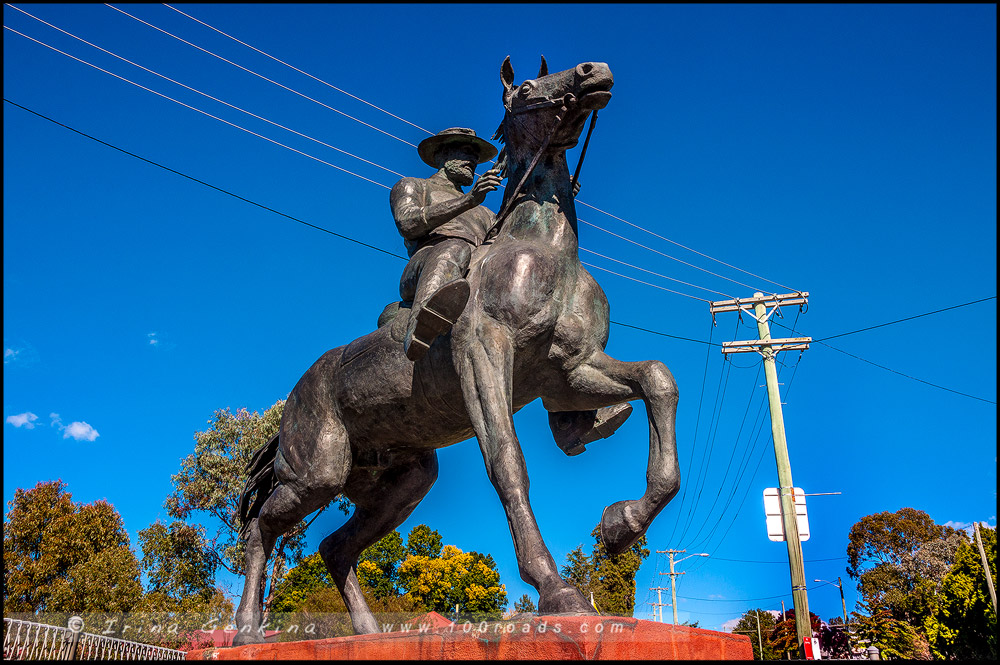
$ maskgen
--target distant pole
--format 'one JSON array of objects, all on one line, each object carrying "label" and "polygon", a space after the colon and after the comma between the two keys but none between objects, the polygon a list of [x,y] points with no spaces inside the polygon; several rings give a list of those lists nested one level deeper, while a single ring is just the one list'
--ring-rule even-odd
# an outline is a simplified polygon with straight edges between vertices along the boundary
[{"label": "distant pole", "polygon": [[974,527],[975,535],[978,547],[981,557],[985,573],[987,583],[995,613],[997,608],[997,603],[996,596],[988,560],[983,545],[978,522],[974,522]]},{"label": "distant pole", "polygon": [[755,610],[755,615],[757,626],[757,630],[759,647],[760,659],[764,660],[763,648],[762,643],[761,630],[759,618],[759,611]]},{"label": "distant pole", "polygon": [[848,619],[845,600],[844,595],[841,578],[838,576],[837,580],[840,591],[842,602],[843,614],[844,616],[845,630],[848,623]]},{"label": "distant pole", "polygon": [[677,551],[673,550],[668,550],[670,570],[671,588],[673,623],[676,626],[678,622],[678,617],[676,593],[676,586],[675,582],[676,578],[676,574],[674,570],[674,554],[686,551],[684,550]]}]

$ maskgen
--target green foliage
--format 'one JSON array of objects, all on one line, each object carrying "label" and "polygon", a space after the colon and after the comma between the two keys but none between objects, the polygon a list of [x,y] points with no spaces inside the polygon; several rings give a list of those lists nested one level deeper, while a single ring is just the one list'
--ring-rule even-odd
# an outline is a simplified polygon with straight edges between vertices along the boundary
[{"label": "green foliage", "polygon": [[925,607],[907,605],[907,598],[921,579],[932,579],[936,573],[938,581],[951,564],[951,559],[961,537],[953,528],[935,524],[927,513],[910,508],[903,508],[895,513],[883,512],[863,517],[850,529],[848,549],[848,574],[859,581],[859,592],[866,601],[888,607],[896,618],[913,620],[931,610]]},{"label": "green foliage", "polygon": [[436,530],[432,530],[426,525],[422,524],[414,527],[408,535],[406,550],[408,554],[416,556],[439,557],[442,549],[442,537]]},{"label": "green foliage", "polygon": [[[218,525],[215,534],[210,540],[212,554],[218,563],[235,575],[244,575],[244,543],[239,537],[239,498],[246,480],[245,469],[254,452],[266,444],[279,428],[285,401],[280,400],[261,414],[240,409],[234,414],[228,408],[216,411],[207,430],[195,433],[195,451],[182,460],[180,471],[171,477],[173,488],[165,503],[170,517],[188,521],[197,514],[209,515]],[[278,539],[270,565],[270,590],[265,600],[265,615],[269,610],[276,584],[290,566],[295,564],[302,558],[306,523],[303,519]],[[340,509],[347,515],[349,502],[342,495],[336,500]]]},{"label": "green foliage", "polygon": [[519,601],[515,601],[514,608],[515,613],[528,613],[533,614],[537,612],[536,607],[531,597],[527,594],[523,594]]},{"label": "green foliage", "polygon": [[597,611],[605,615],[630,617],[634,614],[636,585],[635,576],[643,561],[649,556],[650,552],[646,547],[646,536],[641,537],[630,549],[615,557],[609,555],[601,540],[599,523],[590,534],[595,540],[591,555],[585,556],[582,545],[567,554],[567,562],[560,571],[564,579],[581,591],[588,601],[592,592]]},{"label": "green foliage", "polygon": [[856,628],[855,640],[866,646],[874,646],[878,648],[882,659],[918,659],[924,654],[926,642],[922,640],[914,627],[905,621],[895,618],[887,607],[858,601],[861,612],[854,612],[852,622]]},{"label": "green foliage", "polygon": [[[401,595],[398,585],[399,581],[398,568],[407,554],[408,548],[404,547],[402,537],[397,530],[394,530],[361,553],[357,570],[358,582],[372,590],[372,596],[378,599]],[[440,535],[436,532],[432,532],[440,542]],[[413,534],[419,527],[415,527],[411,532],[411,542]],[[424,525],[420,525],[429,533],[430,529]]]},{"label": "green foliage", "polygon": [[[747,610],[734,627],[732,632],[750,637],[753,650],[754,660],[777,660],[777,653],[771,644],[769,637],[778,621],[770,611],[758,609]],[[758,636],[758,617],[760,632]],[[763,656],[760,650],[763,646]]]},{"label": "green foliage", "polygon": [[[964,542],[958,550],[955,563],[943,580],[940,596],[937,623],[932,645],[935,656],[950,659],[997,659],[997,617],[988,590],[981,556],[975,543]],[[996,529],[979,528],[994,584],[996,580]]]},{"label": "green foliage", "polygon": [[176,521],[167,526],[158,521],[138,533],[143,555],[141,565],[148,578],[147,588],[149,592],[158,593],[180,602],[196,597],[207,600],[215,594],[214,581],[217,562],[203,536],[204,529]]},{"label": "green foliage", "polygon": [[306,598],[315,591],[332,588],[333,582],[320,554],[317,552],[302,559],[297,566],[293,567],[277,586],[274,595],[271,608],[273,613],[291,613],[301,609]]},{"label": "green foliage", "polygon": [[32,490],[16,489],[4,522],[4,612],[129,612],[140,601],[141,593],[139,563],[132,551],[120,515],[103,499],[87,505],[75,504],[61,481],[39,482]]}]

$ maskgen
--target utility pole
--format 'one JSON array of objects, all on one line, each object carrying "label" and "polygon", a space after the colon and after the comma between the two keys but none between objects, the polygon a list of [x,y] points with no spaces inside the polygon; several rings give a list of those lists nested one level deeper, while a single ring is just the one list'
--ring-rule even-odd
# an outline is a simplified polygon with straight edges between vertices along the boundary
[{"label": "utility pole", "polygon": [[743,311],[750,313],[749,306],[753,306],[753,314],[757,323],[759,340],[723,342],[722,353],[758,352],[763,357],[772,429],[772,436],[779,482],[779,491],[783,525],[788,554],[799,655],[804,658],[804,640],[812,638],[802,551],[793,496],[793,485],[783,420],[775,360],[776,352],[788,350],[807,350],[812,339],[808,337],[779,339],[772,339],[769,331],[767,307],[772,307],[771,314],[780,306],[807,304],[808,292],[801,292],[792,294],[765,296],[760,292],[755,292],[752,298],[726,301],[710,302],[710,310],[713,315],[720,312]]},{"label": "utility pole", "polygon": [[987,583],[995,613],[997,606],[996,595],[988,561],[983,545],[978,522],[974,522],[974,529],[978,548],[981,556]]},{"label": "utility pole", "polygon": [[675,572],[674,565],[687,558],[695,556],[701,556],[705,557],[710,556],[706,553],[692,554],[675,561],[674,555],[686,552],[686,550],[677,550],[671,549],[657,552],[659,554],[668,554],[669,558],[670,571],[658,573],[661,575],[671,575],[671,586],[673,617],[673,624],[677,626],[678,620],[678,616],[675,579],[677,575],[687,574],[684,572]]},{"label": "utility pole", "polygon": [[663,604],[662,601],[661,592],[667,589],[661,587],[657,587],[649,589],[657,591],[658,597],[658,602],[653,604],[658,607],[659,616],[658,621],[662,623],[663,622],[662,609]]},{"label": "utility pole", "polygon": [[762,661],[764,656],[763,652],[761,632],[759,617],[759,610],[754,612],[757,625],[758,643],[759,641],[760,657]]}]

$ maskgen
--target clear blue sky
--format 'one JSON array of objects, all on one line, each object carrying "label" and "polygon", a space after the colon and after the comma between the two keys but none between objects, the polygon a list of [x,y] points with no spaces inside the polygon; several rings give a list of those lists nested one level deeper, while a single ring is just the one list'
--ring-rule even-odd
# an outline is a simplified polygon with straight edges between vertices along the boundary
[{"label": "clear blue sky", "polygon": [[[600,116],[581,178],[580,200],[636,226],[580,204],[581,245],[633,267],[583,252],[582,260],[634,279],[592,269],[610,299],[613,321],[676,336],[672,338],[613,324],[607,351],[620,359],[665,361],[679,382],[678,442],[684,489],[649,529],[649,549],[712,553],[680,564],[679,616],[716,629],[751,607],[792,606],[787,564],[784,545],[766,539],[761,493],[777,483],[758,357],[743,353],[724,365],[717,343],[756,335],[733,314],[720,314],[714,330],[706,301],[801,289],[812,294],[795,330],[820,339],[996,295],[996,8],[992,5],[182,5],[193,16],[413,124],[408,124],[298,73],[162,5],[121,5],[122,10],[376,127],[380,132],[263,80],[101,4],[23,5],[23,9],[60,28],[182,83],[399,173],[429,176],[411,144],[447,126],[469,126],[488,139],[501,119],[499,67],[509,54],[519,81],[534,76],[542,53],[554,72],[587,61],[606,61],[615,75],[614,97]],[[171,476],[217,408],[263,410],[286,395],[317,356],[371,330],[384,305],[395,299],[403,261],[299,224],[135,159],[5,103],[4,115],[4,500],[40,481],[62,478],[77,501],[109,500],[121,513],[131,537],[165,513]],[[841,612],[837,589],[811,580],[844,578],[849,611],[857,595],[844,570],[848,530],[863,515],[909,507],[927,511],[939,524],[996,523],[996,299],[828,341],[807,351],[780,355],[785,420],[795,485],[810,493],[842,492],[808,499],[812,538],[803,545],[811,609],[827,620]],[[4,25],[97,66],[381,184],[374,184],[205,116],[4,30],[4,96],[92,136],[274,209],[397,254],[405,253],[389,212],[387,190],[398,176],[256,119],[116,59],[4,5]],[[618,434],[569,459],[554,445],[537,401],[514,417],[531,477],[531,502],[556,560],[589,539],[605,505],[642,494],[648,440],[642,404]],[[504,516],[474,441],[440,451],[440,479],[401,530],[425,522],[461,549],[490,552],[497,561],[511,602],[532,589],[520,580]],[[637,616],[648,618],[666,563],[654,553],[638,573]],[[342,517],[324,514],[308,532],[310,548],[339,525]]]}]

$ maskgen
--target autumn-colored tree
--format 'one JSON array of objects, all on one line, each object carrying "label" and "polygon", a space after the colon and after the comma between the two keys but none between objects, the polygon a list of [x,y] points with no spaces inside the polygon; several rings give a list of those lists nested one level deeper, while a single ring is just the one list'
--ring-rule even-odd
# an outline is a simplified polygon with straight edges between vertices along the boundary
[{"label": "autumn-colored tree", "polygon": [[6,613],[69,612],[76,613],[129,612],[138,604],[142,593],[138,560],[132,551],[120,516],[111,504],[103,500],[84,505],[74,503],[63,481],[39,482],[32,490],[16,489],[4,521],[4,609]]},{"label": "autumn-colored tree", "polygon": [[852,613],[852,622],[857,630],[853,638],[856,645],[874,646],[878,648],[882,659],[926,659],[925,644],[914,627],[907,622],[894,617],[889,609],[883,605],[870,604],[862,600],[857,603],[860,610]]},{"label": "autumn-colored tree", "polygon": [[[797,660],[800,649],[796,629],[794,608],[786,611],[784,620],[775,623],[767,639],[774,654],[777,659],[784,659],[790,657]],[[819,634],[821,630],[822,622],[819,616],[814,613],[810,612],[810,628],[812,633]]]},{"label": "autumn-colored tree", "polygon": [[[234,414],[228,408],[216,411],[206,430],[194,433],[195,451],[182,460],[180,471],[172,477],[173,490],[165,502],[169,515],[177,519],[189,520],[198,515],[213,517],[216,524],[214,536],[208,541],[217,563],[235,575],[244,575],[244,543],[239,537],[239,501],[246,479],[245,469],[254,452],[266,444],[279,429],[284,402],[280,400],[261,414],[240,409]],[[278,539],[270,563],[270,571],[265,580],[264,615],[266,620],[277,583],[286,572],[301,559],[307,522],[303,520]],[[343,496],[338,496],[337,505],[346,514],[349,503]]]},{"label": "autumn-colored tree", "polygon": [[777,660],[777,653],[770,643],[770,635],[778,621],[770,611],[758,608],[746,611],[734,627],[732,632],[750,637],[753,650],[754,660]]},{"label": "autumn-colored tree", "polygon": [[581,544],[567,555],[567,563],[561,569],[562,577],[578,588],[589,601],[592,593],[596,608],[601,614],[628,617],[633,616],[635,605],[635,596],[636,588],[635,577],[643,561],[649,556],[650,552],[646,547],[646,537],[642,536],[633,546],[618,556],[609,555],[601,539],[600,524],[590,534],[595,540],[591,555],[586,557]]},{"label": "autumn-colored tree", "polygon": [[356,572],[360,584],[370,589],[374,597],[380,599],[401,595],[398,585],[399,581],[398,569],[407,553],[407,549],[404,545],[402,537],[397,530],[394,530],[361,553]]},{"label": "autumn-colored tree", "polygon": [[500,618],[507,603],[505,586],[500,583],[500,576],[492,556],[472,551],[466,553],[451,545],[447,545],[442,548],[439,558],[420,555],[409,555],[399,567],[400,587],[416,602],[431,610],[444,614],[452,612],[457,605],[461,614],[479,620],[489,618]]},{"label": "autumn-colored tree", "polygon": [[[932,648],[935,656],[948,659],[971,660],[985,659],[995,661],[997,657],[997,614],[990,598],[981,556],[975,542],[964,542],[958,550],[954,564],[943,580]],[[980,532],[994,584],[997,578],[996,553],[997,536],[995,528],[981,528]]]}]

